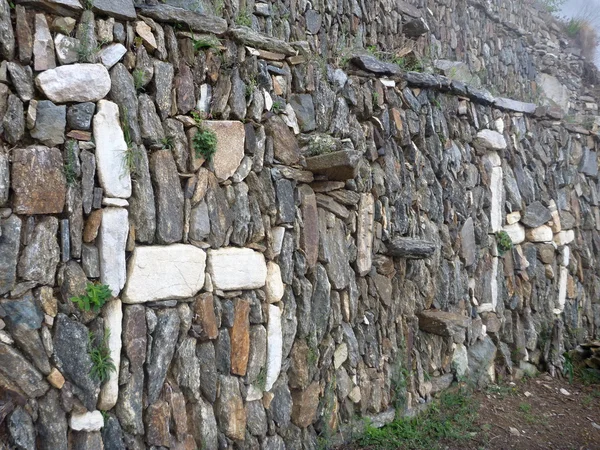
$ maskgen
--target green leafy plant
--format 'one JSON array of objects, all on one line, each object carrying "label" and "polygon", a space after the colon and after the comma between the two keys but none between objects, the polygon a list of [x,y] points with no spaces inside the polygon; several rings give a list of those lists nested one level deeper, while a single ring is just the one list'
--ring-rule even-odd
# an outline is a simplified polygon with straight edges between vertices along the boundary
[{"label": "green leafy plant", "polygon": [[69,140],[65,147],[64,170],[65,177],[68,185],[72,186],[76,182],[77,178],[77,174],[75,168],[75,163],[74,158],[76,158],[75,152],[75,148],[76,144],[74,140]]},{"label": "green leafy plant", "polygon": [[541,0],[542,5],[551,13],[558,12],[566,1],[567,0]]},{"label": "green leafy plant", "polygon": [[203,128],[200,128],[194,136],[192,140],[192,144],[195,152],[196,157],[203,157],[205,160],[210,161],[215,153],[217,146],[217,137],[215,132],[211,130]]},{"label": "green leafy plant", "polygon": [[575,370],[573,362],[569,353],[567,352],[563,353],[564,360],[562,373],[568,378],[570,384],[571,382],[572,384],[574,378]]},{"label": "green leafy plant", "polygon": [[266,371],[265,367],[261,367],[261,368],[254,383],[256,387],[263,391],[264,391],[266,384]]},{"label": "green leafy plant", "polygon": [[89,374],[98,381],[103,382],[109,378],[111,372],[117,371],[110,355],[110,350],[108,346],[108,340],[110,336],[110,330],[107,329],[102,340],[98,345],[94,345],[95,340],[93,333],[90,333],[89,338],[89,354],[92,361],[92,367]]},{"label": "green leafy plant", "polygon": [[197,38],[192,37],[192,44],[195,51],[198,52],[198,51],[217,47],[220,45],[220,41],[216,37],[212,36],[202,36]]},{"label": "green leafy plant", "polygon": [[507,252],[511,250],[513,246],[512,241],[510,237],[506,231],[499,231],[496,235],[497,246],[498,252],[502,255]]},{"label": "green leafy plant", "polygon": [[124,165],[123,177],[128,175],[135,176],[138,174],[138,168],[140,164],[141,155],[141,151],[138,146],[134,144],[131,135],[131,130],[129,124],[127,111],[124,107],[123,113],[120,115],[121,119],[121,125],[123,132],[125,143],[126,141],[127,148],[123,153],[123,167]]},{"label": "green leafy plant", "polygon": [[145,75],[143,70],[139,68],[136,68],[132,73],[134,84],[134,86],[137,92],[140,92],[144,90]]},{"label": "green leafy plant", "polygon": [[576,18],[572,18],[566,23],[565,28],[565,30],[568,36],[571,37],[576,37],[581,30],[583,25],[583,24],[582,20]]},{"label": "green leafy plant", "polygon": [[248,10],[246,8],[242,9],[241,9],[235,19],[235,23],[238,25],[242,26],[251,27],[252,25],[252,19],[251,15]]},{"label": "green leafy plant", "polygon": [[77,305],[82,311],[91,311],[98,312],[106,302],[106,301],[112,297],[111,289],[106,285],[100,284],[88,283],[86,287],[86,293],[80,296],[71,297],[71,301]]},{"label": "green leafy plant", "polygon": [[278,114],[282,111],[283,107],[283,103],[281,101],[277,100],[278,101],[274,101],[272,107],[272,112],[276,114]]},{"label": "green leafy plant", "polygon": [[172,150],[174,144],[174,140],[173,136],[166,136],[161,139],[161,144],[163,149],[168,150]]}]

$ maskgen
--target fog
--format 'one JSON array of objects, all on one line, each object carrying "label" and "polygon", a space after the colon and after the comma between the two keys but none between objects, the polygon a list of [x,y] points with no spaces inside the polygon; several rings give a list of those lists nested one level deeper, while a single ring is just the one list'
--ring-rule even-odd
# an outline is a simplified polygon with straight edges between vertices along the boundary
[{"label": "fog", "polygon": [[[600,0],[568,0],[563,6],[558,14],[563,17],[570,18],[582,18],[590,21],[594,26],[600,36]],[[600,48],[597,48],[595,61],[596,65],[600,67]]]}]

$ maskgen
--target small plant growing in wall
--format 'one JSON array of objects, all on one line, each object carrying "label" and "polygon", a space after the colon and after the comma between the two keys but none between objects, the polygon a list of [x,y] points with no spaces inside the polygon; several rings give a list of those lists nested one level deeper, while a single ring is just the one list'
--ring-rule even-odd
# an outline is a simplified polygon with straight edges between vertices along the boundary
[{"label": "small plant growing in wall", "polygon": [[509,235],[506,231],[499,231],[496,235],[497,248],[500,255],[502,255],[511,250],[513,246],[512,241]]},{"label": "small plant growing in wall", "polygon": [[92,377],[101,382],[106,381],[109,377],[110,373],[116,371],[115,366],[110,356],[110,350],[108,346],[108,340],[110,336],[110,330],[107,329],[101,342],[97,345],[94,344],[95,339],[93,333],[89,332],[89,354],[93,364],[90,373]]},{"label": "small plant growing in wall", "polygon": [[238,25],[242,26],[251,27],[252,25],[252,19],[251,15],[245,7],[244,9],[240,10],[238,14],[235,19],[235,23]]},{"label": "small plant growing in wall", "polygon": [[201,114],[193,110],[191,114],[194,119],[198,127],[198,130],[192,140],[192,145],[194,149],[195,155],[198,158],[203,157],[206,161],[210,161],[216,152],[217,144],[217,138],[216,133],[212,130],[208,129],[203,126]]},{"label": "small plant growing in wall", "polygon": [[106,301],[112,297],[111,289],[106,285],[100,284],[88,283],[86,287],[86,293],[80,296],[71,297],[71,301],[77,305],[82,311],[89,311],[98,312],[106,302]]}]

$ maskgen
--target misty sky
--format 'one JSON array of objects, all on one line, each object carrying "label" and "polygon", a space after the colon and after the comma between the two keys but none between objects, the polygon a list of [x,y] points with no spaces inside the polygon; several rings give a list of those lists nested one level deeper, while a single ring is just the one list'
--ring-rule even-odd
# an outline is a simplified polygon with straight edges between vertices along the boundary
[{"label": "misty sky", "polygon": [[[581,17],[591,21],[598,31],[600,36],[600,0],[568,0],[563,6],[559,15],[569,18],[576,17]],[[600,65],[600,47],[596,52],[596,65]]]}]

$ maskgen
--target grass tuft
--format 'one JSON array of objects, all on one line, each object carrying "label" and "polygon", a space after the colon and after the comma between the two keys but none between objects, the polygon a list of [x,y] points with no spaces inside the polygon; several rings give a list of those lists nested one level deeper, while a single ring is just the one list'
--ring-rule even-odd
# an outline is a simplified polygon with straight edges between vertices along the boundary
[{"label": "grass tuft", "polygon": [[110,336],[110,331],[108,328],[105,332],[101,343],[97,345],[94,345],[94,337],[93,333],[90,333],[89,338],[89,354],[93,364],[90,373],[92,377],[101,382],[106,381],[109,377],[111,372],[117,371],[116,370],[115,366],[110,356],[110,350],[108,346],[108,340]]}]

